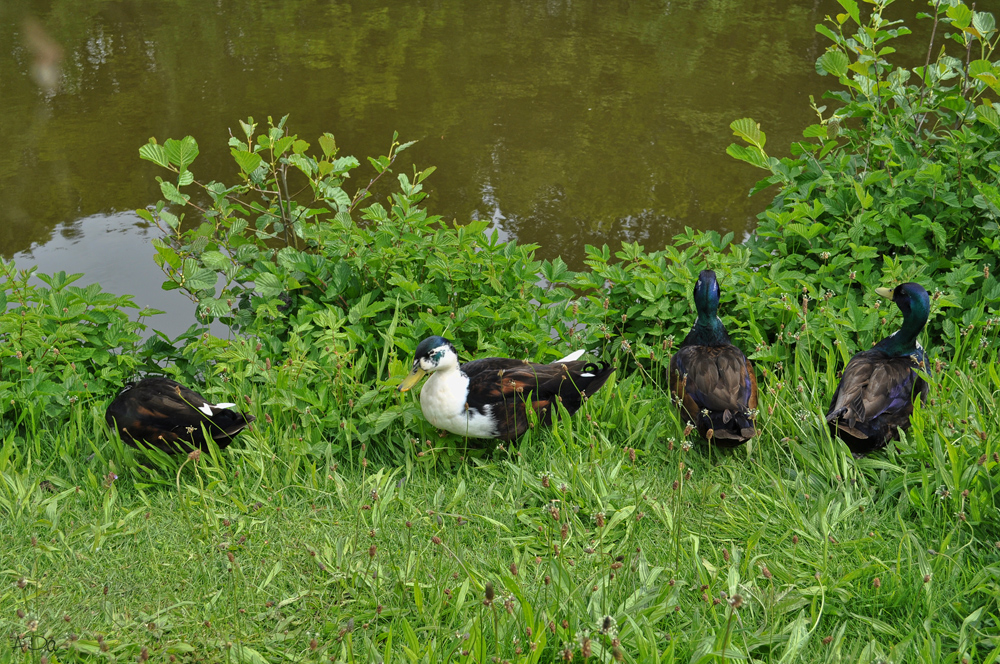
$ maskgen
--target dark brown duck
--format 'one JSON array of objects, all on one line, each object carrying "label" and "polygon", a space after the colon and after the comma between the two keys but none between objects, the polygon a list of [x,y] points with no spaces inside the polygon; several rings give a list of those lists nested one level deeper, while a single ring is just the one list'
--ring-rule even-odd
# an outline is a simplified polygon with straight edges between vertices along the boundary
[{"label": "dark brown duck", "polygon": [[204,430],[208,431],[220,449],[226,447],[238,433],[255,420],[254,416],[229,409],[236,404],[229,403],[211,404],[196,392],[170,379],[162,377],[151,377],[125,385],[106,410],[106,421],[110,427],[117,430],[124,441],[135,447],[138,440],[168,453],[186,452],[194,448],[204,449],[206,443]]},{"label": "dark brown duck", "polygon": [[883,288],[875,289],[878,294],[893,300],[903,314],[903,323],[900,329],[868,350],[855,354],[845,368],[826,417],[832,432],[846,443],[856,458],[879,449],[898,437],[898,431],[908,429],[914,401],[918,397],[925,403],[929,386],[915,371],[921,368],[926,371],[926,355],[917,340],[929,317],[930,300],[927,291],[918,284],[910,282],[899,285],[893,290]]},{"label": "dark brown duck", "polygon": [[694,424],[701,435],[719,447],[734,447],[744,443],[756,434],[755,425],[758,396],[756,379],[753,367],[742,351],[732,344],[717,313],[719,304],[720,290],[714,270],[703,270],[694,288],[694,298],[697,314],[695,323],[678,350],[671,359],[669,371],[671,392],[680,404],[690,423]]}]

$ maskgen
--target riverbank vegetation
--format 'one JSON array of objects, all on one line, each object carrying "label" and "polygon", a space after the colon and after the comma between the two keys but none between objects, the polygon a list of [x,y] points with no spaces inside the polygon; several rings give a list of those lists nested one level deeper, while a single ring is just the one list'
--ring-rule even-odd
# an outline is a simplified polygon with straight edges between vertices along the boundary
[{"label": "riverbank vegetation", "polygon": [[[194,138],[149,142],[139,154],[164,167],[163,202],[142,214],[165,231],[154,250],[166,284],[192,298],[199,322],[178,339],[141,336],[150,311],[61,273],[36,277],[4,264],[0,480],[3,549],[0,627],[7,638],[2,657],[20,661],[485,661],[998,661],[1000,597],[1000,285],[997,281],[1000,111],[994,18],[956,1],[931,3],[934,41],[925,64],[891,64],[892,43],[909,31],[884,17],[889,0],[865,8],[840,0],[845,12],[818,29],[831,43],[816,68],[840,82],[788,158],[771,157],[762,129],[750,119],[734,121],[732,155],[767,171],[758,189],[775,195],[750,239],[687,230],[665,249],[587,247],[587,270],[573,272],[560,260],[536,261],[533,246],[500,241],[482,222],[460,223],[432,214],[423,187],[433,168],[394,173],[400,142],[363,166],[326,134],[311,144],[289,132],[286,121],[243,122],[229,145],[240,176],[234,185],[198,182]],[[423,421],[416,399],[395,393],[418,341],[432,333],[449,337],[468,358],[495,354],[546,361],[581,347],[618,365],[616,375],[579,413],[505,447],[438,434]],[[874,287],[914,280],[932,291],[932,313],[922,341],[930,358],[931,396],[897,446],[858,461],[828,432],[822,418],[846,360],[897,328],[900,315],[874,295]],[[715,451],[687,431],[668,397],[665,372],[672,352],[692,322],[691,285],[705,266],[719,273],[725,326],[756,364],[761,395],[760,434],[739,450]],[[103,409],[121,382],[145,370],[168,373],[217,401],[238,401],[258,422],[226,450],[179,458],[125,448],[103,425]],[[207,333],[210,320],[230,328],[225,339]]]}]

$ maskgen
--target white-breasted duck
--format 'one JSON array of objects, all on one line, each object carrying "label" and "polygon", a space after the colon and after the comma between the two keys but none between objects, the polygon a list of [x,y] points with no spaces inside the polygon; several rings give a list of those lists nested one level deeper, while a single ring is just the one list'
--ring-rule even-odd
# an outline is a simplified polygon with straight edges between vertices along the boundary
[{"label": "white-breasted duck", "polygon": [[604,384],[615,368],[607,363],[594,363],[578,360],[584,351],[580,350],[552,363],[545,364],[492,356],[460,364],[456,349],[450,341],[440,336],[432,336],[423,340],[416,348],[412,371],[399,385],[398,390],[404,392],[414,387],[426,374],[431,374],[420,394],[421,410],[430,424],[464,437],[513,440],[525,433],[529,425],[526,410],[529,406],[536,412],[540,424],[550,425],[554,400],[558,399],[571,415]]}]

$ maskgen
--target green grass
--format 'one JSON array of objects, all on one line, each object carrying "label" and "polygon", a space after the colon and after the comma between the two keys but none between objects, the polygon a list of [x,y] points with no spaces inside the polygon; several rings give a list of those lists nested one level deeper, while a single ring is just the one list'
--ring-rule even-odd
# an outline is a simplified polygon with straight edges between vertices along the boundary
[{"label": "green grass", "polygon": [[0,631],[4,636],[0,661],[65,661],[302,662],[683,661],[1000,662],[1000,416],[1000,379],[992,352],[996,329],[975,330],[937,371],[929,404],[914,415],[914,426],[897,448],[857,461],[820,424],[837,376],[814,371],[814,353],[832,360],[836,349],[812,348],[804,336],[789,367],[757,364],[761,379],[761,434],[736,451],[709,450],[684,428],[662,388],[627,355],[616,377],[575,416],[503,450],[464,449],[465,442],[394,422],[381,435],[407,451],[392,464],[381,459],[377,437],[365,448],[305,433],[310,416],[263,406],[250,385],[232,387],[234,393],[254,393],[255,427],[224,452],[171,460],[123,449],[103,426],[103,403],[78,404],[72,421],[6,437],[0,450]]}]

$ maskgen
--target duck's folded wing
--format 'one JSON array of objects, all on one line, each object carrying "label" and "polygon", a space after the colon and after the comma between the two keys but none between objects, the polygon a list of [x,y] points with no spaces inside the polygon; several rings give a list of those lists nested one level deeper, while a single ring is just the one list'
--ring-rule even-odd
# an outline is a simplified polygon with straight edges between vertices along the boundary
[{"label": "duck's folded wing", "polygon": [[471,361],[462,364],[460,368],[462,372],[468,376],[471,380],[481,380],[488,381],[497,377],[503,372],[509,371],[524,366],[529,366],[525,361],[507,358],[490,357]]},{"label": "duck's folded wing", "polygon": [[863,399],[866,417],[870,419],[887,412],[894,412],[911,408],[912,398],[912,391],[915,375],[907,362],[894,361],[877,365],[871,375]]},{"label": "duck's folded wing", "polygon": [[678,372],[687,374],[687,381],[684,388],[685,396],[689,396],[701,409],[720,412],[742,412],[757,405],[750,403],[756,384],[750,365],[743,353],[734,347],[702,347],[687,347],[678,352],[676,365]]},{"label": "duck's folded wing", "polygon": [[195,398],[185,395],[158,394],[147,400],[143,407],[148,412],[149,416],[161,422],[161,426],[169,427],[168,423],[176,428],[182,428],[190,426],[199,426],[202,421],[210,418],[198,408],[206,403],[193,392]]},{"label": "duck's folded wing", "polygon": [[509,403],[515,400],[526,400],[530,397],[534,407],[539,408],[547,406],[556,395],[560,394],[560,389],[573,387],[571,371],[578,364],[582,370],[587,364],[583,362],[577,362],[546,364],[537,364],[499,358],[489,358],[469,371],[464,364],[462,368],[470,378],[468,401],[470,407],[499,403]]},{"label": "duck's folded wing", "polygon": [[846,367],[830,410],[827,416],[827,421],[844,420],[852,428],[859,422],[864,423],[869,422],[885,413],[907,408],[910,404],[914,378],[910,365],[906,362],[887,361],[876,358],[854,357]]}]

